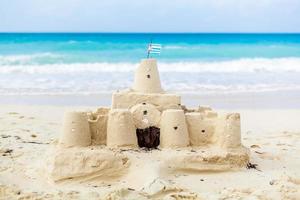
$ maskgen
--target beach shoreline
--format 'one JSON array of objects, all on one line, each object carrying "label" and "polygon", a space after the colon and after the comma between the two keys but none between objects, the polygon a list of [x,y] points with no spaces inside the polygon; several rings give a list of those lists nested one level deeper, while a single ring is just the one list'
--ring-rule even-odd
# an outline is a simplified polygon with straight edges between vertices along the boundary
[{"label": "beach shoreline", "polygon": [[[235,93],[206,93],[200,91],[196,93],[172,92],[176,94],[181,95],[182,103],[183,104],[189,107],[197,107],[200,105],[208,105],[217,109],[300,109],[300,90],[293,90],[289,91],[277,91],[255,92],[247,92],[243,93],[239,92]],[[112,92],[101,92],[97,94],[48,94],[14,95],[0,94],[0,105],[33,105],[68,106],[105,106],[110,107]]]}]

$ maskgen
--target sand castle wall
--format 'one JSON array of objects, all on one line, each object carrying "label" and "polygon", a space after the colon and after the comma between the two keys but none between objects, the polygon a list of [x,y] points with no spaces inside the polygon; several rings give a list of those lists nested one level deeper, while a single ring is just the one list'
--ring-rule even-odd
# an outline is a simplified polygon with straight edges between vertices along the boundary
[{"label": "sand castle wall", "polygon": [[88,119],[91,135],[93,145],[94,144],[101,145],[105,145],[106,143],[107,129],[108,113],[110,109],[111,108],[107,108],[103,107],[98,109],[96,110],[98,111],[89,114],[89,119]]},{"label": "sand castle wall", "polygon": [[185,147],[189,145],[189,137],[186,123],[185,116],[183,110],[182,110],[168,109],[170,110],[166,110],[162,113],[160,125],[160,145],[162,148],[167,147]]},{"label": "sand castle wall", "polygon": [[217,122],[216,131],[216,135],[219,135],[218,140],[218,144],[223,148],[236,148],[241,146],[241,133],[240,118],[240,114],[238,113],[231,113],[220,117],[218,121]]},{"label": "sand castle wall", "polygon": [[160,117],[161,117],[161,113],[155,106],[151,104],[144,103],[142,104],[138,104],[132,107],[130,110],[132,114],[135,126],[139,129],[144,129],[150,127],[150,126],[159,127]]},{"label": "sand castle wall", "polygon": [[135,72],[134,83],[132,89],[137,92],[146,93],[160,93],[164,92],[161,86],[159,74],[157,66],[157,63],[155,59],[145,59],[143,60],[142,60],[139,66],[136,70]]},{"label": "sand castle wall", "polygon": [[79,112],[73,111],[75,112],[66,112],[64,116],[63,133],[61,138],[60,139],[60,144],[67,147],[78,146],[89,146],[91,143],[91,136],[88,122],[88,118],[87,113],[83,112]]},{"label": "sand castle wall", "polygon": [[131,112],[127,109],[113,109],[111,110],[110,110],[108,115],[107,132],[107,146],[111,147],[132,146],[137,146],[136,127],[135,129],[133,118]]},{"label": "sand castle wall", "polygon": [[181,108],[181,98],[179,95],[171,94],[147,94],[132,92],[127,92],[119,92],[113,93],[112,98],[112,109],[121,108],[130,108],[137,104],[147,103],[152,104],[157,107],[160,111],[170,108]]}]

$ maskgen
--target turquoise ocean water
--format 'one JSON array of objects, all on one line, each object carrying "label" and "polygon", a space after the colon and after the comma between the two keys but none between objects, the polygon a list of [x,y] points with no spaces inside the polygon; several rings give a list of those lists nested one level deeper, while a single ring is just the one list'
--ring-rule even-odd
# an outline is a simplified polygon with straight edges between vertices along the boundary
[{"label": "turquoise ocean water", "polygon": [[147,44],[151,41],[162,44],[162,54],[157,56],[161,78],[164,88],[171,91],[186,93],[233,93],[293,90],[298,91],[300,87],[300,34],[120,34],[83,33],[79,34],[29,34],[1,33],[0,38],[0,95],[23,94],[94,94],[113,91],[122,88],[130,87],[133,80],[133,73],[139,61],[146,57]]}]

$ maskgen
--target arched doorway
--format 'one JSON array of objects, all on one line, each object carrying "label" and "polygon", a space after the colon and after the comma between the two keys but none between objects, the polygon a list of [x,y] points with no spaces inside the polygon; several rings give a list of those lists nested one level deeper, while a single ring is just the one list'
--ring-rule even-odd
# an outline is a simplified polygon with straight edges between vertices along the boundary
[{"label": "arched doorway", "polygon": [[136,129],[136,133],[138,141],[139,148],[140,147],[152,148],[156,148],[159,146],[160,142],[160,129],[156,127],[152,126],[149,127],[144,129]]}]

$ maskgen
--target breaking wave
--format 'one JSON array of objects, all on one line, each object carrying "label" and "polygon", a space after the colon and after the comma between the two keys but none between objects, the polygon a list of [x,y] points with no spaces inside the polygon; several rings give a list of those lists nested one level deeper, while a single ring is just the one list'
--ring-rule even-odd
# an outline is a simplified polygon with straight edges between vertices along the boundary
[{"label": "breaking wave", "polygon": [[[211,72],[212,73],[235,73],[242,72],[246,73],[267,72],[300,72],[300,58],[276,58],[272,59],[260,58],[256,58],[252,59],[243,59],[223,61],[197,62],[159,62],[159,68],[160,72],[172,72],[195,73]],[[25,63],[33,57],[56,56],[51,54],[46,54],[44,55],[39,55],[6,57],[4,58],[0,56],[0,74],[9,74],[18,73],[31,74],[35,73],[42,74],[60,74],[98,72],[133,72],[136,67],[137,67],[138,63],[73,63],[68,64],[66,63],[46,64],[42,65],[36,64],[25,65],[11,64],[23,62]],[[9,62],[9,65],[5,64]]]},{"label": "breaking wave", "polygon": [[38,61],[56,59],[63,57],[61,55],[50,53],[35,53],[37,54],[33,54],[15,55],[0,55],[0,68],[3,66],[8,66],[21,65],[21,66],[25,65],[36,64],[40,62]]}]

